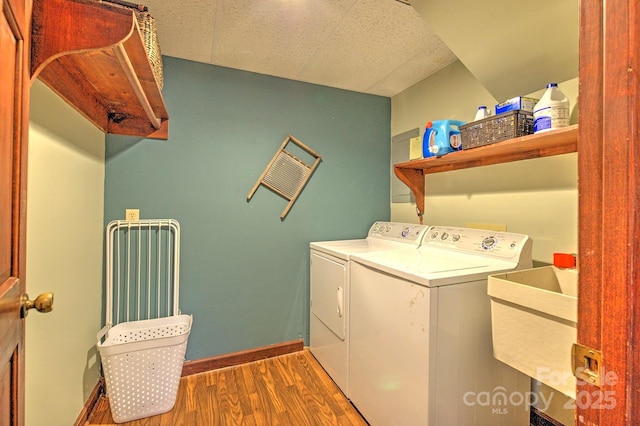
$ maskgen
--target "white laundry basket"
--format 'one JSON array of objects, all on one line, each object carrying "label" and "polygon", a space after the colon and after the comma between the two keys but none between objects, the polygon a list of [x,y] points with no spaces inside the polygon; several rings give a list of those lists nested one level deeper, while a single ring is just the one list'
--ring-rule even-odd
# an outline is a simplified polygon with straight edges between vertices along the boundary
[{"label": "white laundry basket", "polygon": [[[117,424],[167,412],[174,407],[192,320],[191,315],[179,315],[163,318],[126,322],[100,332],[97,346],[101,356],[104,375],[113,419]],[[102,335],[106,335],[104,342],[100,342]]]},{"label": "white laundry basket", "polygon": [[175,403],[192,322],[192,316],[181,314],[178,306],[179,288],[179,224],[173,219],[157,219],[132,222],[112,221],[107,228],[106,297],[106,325],[98,334],[97,347],[99,351],[113,420],[118,424],[164,413],[172,409]]}]

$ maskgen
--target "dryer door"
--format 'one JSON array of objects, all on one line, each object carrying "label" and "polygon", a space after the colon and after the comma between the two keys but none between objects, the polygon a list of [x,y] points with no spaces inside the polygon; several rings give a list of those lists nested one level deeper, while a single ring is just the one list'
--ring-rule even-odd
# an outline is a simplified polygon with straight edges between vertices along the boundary
[{"label": "dryer door", "polygon": [[346,336],[347,299],[346,294],[348,290],[348,262],[311,251],[311,312],[342,341]]}]

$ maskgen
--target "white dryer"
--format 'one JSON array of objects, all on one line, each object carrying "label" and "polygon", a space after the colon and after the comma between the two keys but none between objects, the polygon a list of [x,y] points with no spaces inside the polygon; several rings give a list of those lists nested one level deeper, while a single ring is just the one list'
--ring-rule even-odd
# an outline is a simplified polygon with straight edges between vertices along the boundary
[{"label": "white dryer", "polygon": [[428,227],[423,225],[377,221],[370,227],[367,237],[362,239],[314,242],[310,242],[310,351],[340,388],[344,394],[348,396],[348,368],[349,346],[348,332],[349,324],[350,262],[352,254],[386,251],[403,248],[411,248],[416,250]]},{"label": "white dryer", "polygon": [[529,425],[528,399],[530,379],[493,358],[492,350],[490,303],[487,293],[487,276],[493,273],[531,267],[531,240],[527,235],[471,229],[435,226],[428,230],[418,250],[398,250],[382,253],[363,253],[352,256],[351,282],[349,378],[349,398],[372,426],[432,425],[460,426],[477,425]]}]

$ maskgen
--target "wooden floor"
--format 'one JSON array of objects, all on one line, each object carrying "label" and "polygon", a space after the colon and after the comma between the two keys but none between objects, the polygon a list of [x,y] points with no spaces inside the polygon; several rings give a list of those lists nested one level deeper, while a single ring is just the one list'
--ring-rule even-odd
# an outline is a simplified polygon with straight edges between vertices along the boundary
[{"label": "wooden floor", "polygon": [[[181,378],[175,407],[168,413],[122,424],[130,426],[158,426],[261,425],[269,426],[282,425],[368,425],[345,397],[307,349],[294,353]],[[98,402],[90,418],[89,425],[116,425],[111,416],[108,400],[103,396]]]}]

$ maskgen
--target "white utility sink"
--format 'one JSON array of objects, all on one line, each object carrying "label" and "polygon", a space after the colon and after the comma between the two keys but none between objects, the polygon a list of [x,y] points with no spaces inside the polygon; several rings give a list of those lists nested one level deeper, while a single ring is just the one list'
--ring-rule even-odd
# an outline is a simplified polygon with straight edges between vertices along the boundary
[{"label": "white utility sink", "polygon": [[550,266],[493,275],[488,278],[488,293],[491,299],[492,332],[494,357],[529,376],[575,399],[576,380],[572,373],[571,357],[572,345],[576,342],[578,273],[576,269],[566,269]]}]

